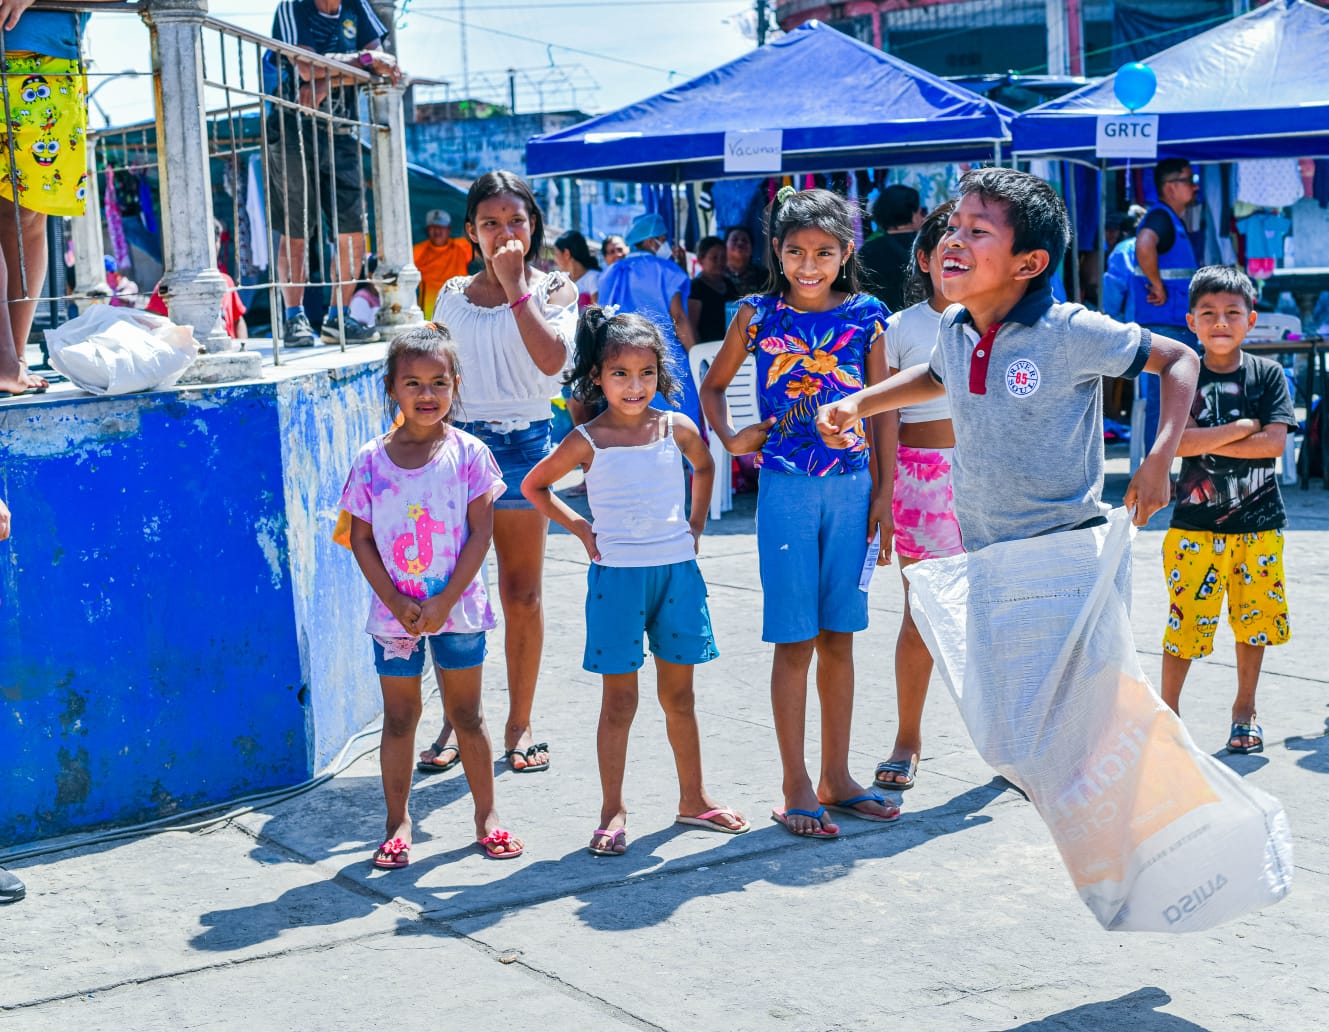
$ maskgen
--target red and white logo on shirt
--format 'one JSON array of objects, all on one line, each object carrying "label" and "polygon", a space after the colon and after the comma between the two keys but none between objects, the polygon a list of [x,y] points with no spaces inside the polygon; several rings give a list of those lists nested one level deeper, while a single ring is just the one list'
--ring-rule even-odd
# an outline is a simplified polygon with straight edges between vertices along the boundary
[{"label": "red and white logo on shirt", "polygon": [[1010,393],[1016,397],[1027,397],[1036,392],[1040,384],[1040,374],[1036,365],[1031,361],[1024,359],[1016,359],[1008,368],[1006,372],[1006,385]]}]

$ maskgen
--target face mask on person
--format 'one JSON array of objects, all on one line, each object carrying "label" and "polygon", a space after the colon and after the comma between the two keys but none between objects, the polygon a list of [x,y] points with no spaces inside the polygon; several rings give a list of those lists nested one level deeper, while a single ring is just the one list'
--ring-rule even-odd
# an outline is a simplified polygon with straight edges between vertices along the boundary
[{"label": "face mask on person", "polygon": [[668,238],[658,240],[653,247],[653,252],[657,257],[668,258],[672,256],[672,246]]}]

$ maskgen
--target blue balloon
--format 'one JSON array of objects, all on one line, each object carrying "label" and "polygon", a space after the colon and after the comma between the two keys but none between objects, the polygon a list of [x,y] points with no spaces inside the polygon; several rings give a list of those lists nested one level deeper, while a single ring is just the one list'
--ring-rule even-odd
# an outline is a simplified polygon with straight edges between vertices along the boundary
[{"label": "blue balloon", "polygon": [[1133,62],[1121,66],[1117,71],[1114,78],[1114,91],[1117,98],[1128,110],[1133,112],[1145,106],[1154,97],[1157,87],[1156,73],[1148,65],[1138,62]]}]

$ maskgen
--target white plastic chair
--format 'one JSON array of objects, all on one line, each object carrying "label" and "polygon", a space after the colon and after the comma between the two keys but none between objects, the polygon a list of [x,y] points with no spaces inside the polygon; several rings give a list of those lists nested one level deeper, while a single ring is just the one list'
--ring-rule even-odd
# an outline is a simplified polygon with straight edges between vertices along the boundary
[{"label": "white plastic chair", "polygon": [[1248,336],[1253,340],[1286,340],[1289,333],[1298,335],[1302,333],[1301,319],[1293,315],[1274,312],[1258,312],[1256,322]]},{"label": "white plastic chair", "polygon": [[[757,375],[755,359],[749,355],[733,378],[725,393],[731,425],[737,429],[759,420],[757,389]],[[718,519],[733,507],[732,496],[731,458],[713,429],[709,434],[709,449],[716,466],[716,480],[711,501],[709,514],[711,519]],[[694,381],[699,389],[709,367],[719,352],[722,342],[697,343],[689,352],[689,364]]]}]

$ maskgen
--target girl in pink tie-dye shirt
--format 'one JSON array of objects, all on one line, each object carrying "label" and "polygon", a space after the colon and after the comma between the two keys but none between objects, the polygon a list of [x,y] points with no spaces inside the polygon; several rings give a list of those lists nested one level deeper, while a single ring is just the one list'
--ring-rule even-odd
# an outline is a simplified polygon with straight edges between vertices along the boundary
[{"label": "girl in pink tie-dye shirt", "polygon": [[374,867],[394,869],[408,865],[413,829],[407,810],[416,729],[421,712],[420,688],[427,640],[442,691],[446,717],[456,733],[459,752],[474,802],[476,841],[492,859],[514,858],[522,852],[522,842],[500,827],[495,806],[491,743],[481,710],[481,684],[486,632],[496,625],[480,570],[493,534],[493,501],[506,489],[493,456],[483,442],[451,425],[450,414],[461,378],[460,361],[445,329],[430,324],[394,339],[386,357],[385,390],[390,406],[400,408],[401,424],[365,445],[355,457],[340,504],[352,517],[351,548],[374,593],[367,625],[384,698],[381,765],[387,811],[386,837],[374,855]]}]

